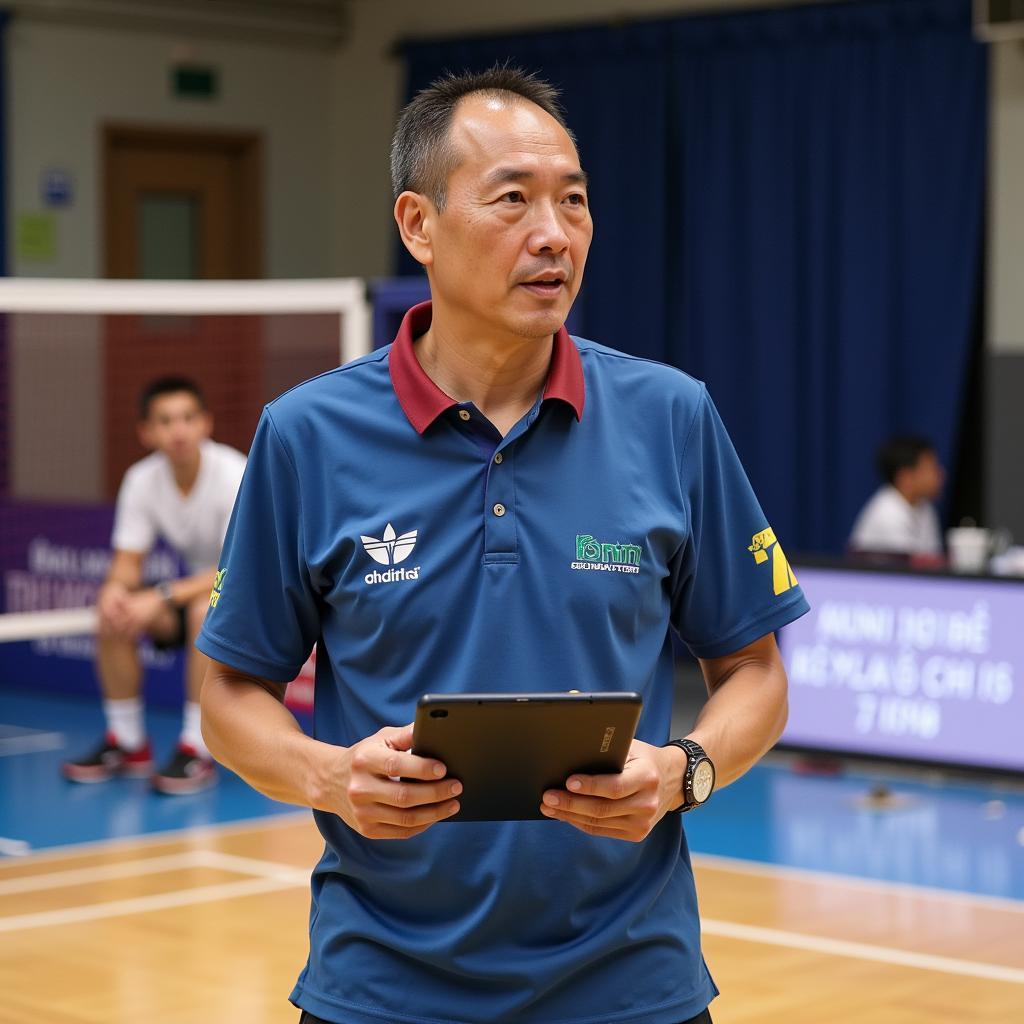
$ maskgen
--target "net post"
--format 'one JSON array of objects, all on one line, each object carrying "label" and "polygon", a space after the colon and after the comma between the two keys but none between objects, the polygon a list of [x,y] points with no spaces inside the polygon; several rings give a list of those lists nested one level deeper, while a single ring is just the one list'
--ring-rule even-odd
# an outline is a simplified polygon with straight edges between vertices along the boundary
[{"label": "net post", "polygon": [[372,352],[372,339],[371,335],[372,323],[370,304],[367,295],[367,284],[361,279],[348,279],[340,283],[347,294],[340,318],[339,339],[340,343],[339,366]]}]

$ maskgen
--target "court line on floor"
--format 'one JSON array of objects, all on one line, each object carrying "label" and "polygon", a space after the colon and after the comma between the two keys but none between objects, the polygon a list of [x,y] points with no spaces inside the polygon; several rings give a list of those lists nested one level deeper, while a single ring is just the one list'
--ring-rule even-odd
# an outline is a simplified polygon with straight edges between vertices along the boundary
[{"label": "court line on floor", "polygon": [[296,885],[309,885],[310,871],[283,863],[233,855],[214,850],[194,849],[164,856],[120,861],[83,868],[43,872],[0,880],[0,896],[79,886],[193,869],[211,869],[283,881]]},{"label": "court line on floor", "polygon": [[1024,970],[980,961],[969,961],[861,943],[816,936],[712,919],[701,919],[701,927],[704,934],[782,947],[879,963],[1024,985]]},{"label": "court line on floor", "polygon": [[0,860],[0,872],[7,867],[21,867],[57,859],[88,856],[135,847],[144,848],[178,842],[191,843],[196,840],[240,834],[263,828],[282,828],[304,823],[313,824],[311,811],[291,810],[227,822],[198,825],[190,825],[137,835],[98,839],[33,850],[29,855],[12,861]]},{"label": "court line on floor", "polygon": [[[190,866],[214,867],[256,874],[255,878],[88,905],[17,915],[0,919],[0,933],[89,922],[113,917],[152,912],[229,899],[305,888],[309,885],[306,872],[273,862],[203,850],[195,850],[181,855],[127,863],[141,868],[158,861],[164,868],[185,862]],[[971,961],[706,918],[702,923],[703,934],[873,962],[1024,985],[1024,970],[978,961]],[[86,874],[90,869],[79,872],[56,872],[52,875]]]},{"label": "court line on floor", "polygon": [[0,896],[75,886],[169,872],[185,869],[210,867],[196,862],[196,850],[166,856],[116,862],[84,868],[39,873],[0,880]]},{"label": "court line on floor", "polygon": [[52,751],[64,748],[66,744],[65,735],[59,732],[48,732],[36,730],[26,730],[24,734],[0,736],[0,757],[12,756]]},{"label": "court line on floor", "polygon": [[308,879],[289,881],[277,878],[258,877],[237,881],[118,900],[78,907],[71,907],[0,918],[0,933],[44,927],[63,926],[114,917],[173,909],[204,903],[307,887]]},{"label": "court line on floor", "polygon": [[[292,889],[305,889],[309,881],[308,872],[281,863],[205,849],[194,849],[178,854],[16,878],[0,883],[0,893],[47,888],[54,884],[84,884],[95,880],[142,875],[193,867],[204,867],[255,875],[255,878],[146,896],[0,918],[0,932],[66,925]],[[701,922],[704,934],[872,962],[1024,985],[1024,970],[980,961],[971,961],[707,918]]]},{"label": "court line on floor", "polygon": [[303,885],[309,885],[311,873],[310,869],[297,868],[287,864],[231,854],[220,851],[203,849],[192,851],[192,855],[197,866],[254,875],[267,878],[275,878]]},{"label": "court line on floor", "polygon": [[913,884],[802,868],[789,865],[753,861],[713,854],[691,853],[691,863],[696,868],[707,868],[778,879],[788,879],[832,885],[841,884],[860,889],[923,898],[936,898],[1017,913],[1024,913],[1024,900]]}]

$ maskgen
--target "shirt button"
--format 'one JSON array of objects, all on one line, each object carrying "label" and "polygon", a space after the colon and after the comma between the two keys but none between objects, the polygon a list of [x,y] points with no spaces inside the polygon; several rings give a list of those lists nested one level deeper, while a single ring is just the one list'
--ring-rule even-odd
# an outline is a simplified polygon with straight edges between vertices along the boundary
[{"label": "shirt button", "polygon": [[506,509],[504,505],[500,503],[496,503],[493,507],[493,511],[496,516],[501,517],[505,515]]},{"label": "shirt button", "polygon": [[458,414],[461,420],[465,421],[469,421],[471,417],[470,412],[464,409],[460,410]]},{"label": "shirt button", "polygon": [[495,464],[501,464],[503,461],[503,454],[499,451],[494,457]]}]

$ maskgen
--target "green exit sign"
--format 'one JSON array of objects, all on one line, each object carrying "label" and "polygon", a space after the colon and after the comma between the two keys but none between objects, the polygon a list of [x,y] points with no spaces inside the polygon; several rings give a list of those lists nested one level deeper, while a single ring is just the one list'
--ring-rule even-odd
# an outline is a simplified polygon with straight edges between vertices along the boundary
[{"label": "green exit sign", "polygon": [[183,65],[172,68],[172,91],[173,95],[180,98],[195,99],[212,99],[217,96],[219,89],[218,71],[211,67],[192,65]]}]

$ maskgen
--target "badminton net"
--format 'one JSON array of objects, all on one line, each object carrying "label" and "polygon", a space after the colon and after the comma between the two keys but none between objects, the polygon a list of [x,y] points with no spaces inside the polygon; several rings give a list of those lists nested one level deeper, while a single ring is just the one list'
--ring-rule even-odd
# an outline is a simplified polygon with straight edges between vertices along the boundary
[{"label": "badminton net", "polygon": [[[215,439],[247,452],[263,405],[295,384],[370,350],[370,317],[363,280],[244,282],[56,281],[0,280],[0,688],[52,686],[56,691],[96,690],[93,672],[96,595],[109,565],[114,499],[126,468],[146,454],[137,436],[138,395],[149,380],[168,375],[191,378],[202,388],[215,419]],[[173,551],[159,546],[147,559],[145,575],[153,581],[177,575],[182,570]],[[176,675],[173,657],[144,646],[146,667]]]}]

